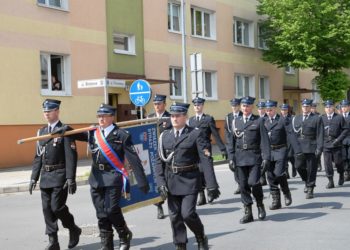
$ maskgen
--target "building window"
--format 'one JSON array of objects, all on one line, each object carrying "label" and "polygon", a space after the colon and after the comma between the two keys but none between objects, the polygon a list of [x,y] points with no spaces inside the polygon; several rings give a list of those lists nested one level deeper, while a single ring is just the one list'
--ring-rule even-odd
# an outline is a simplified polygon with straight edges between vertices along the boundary
[{"label": "building window", "polygon": [[250,96],[255,97],[255,87],[254,76],[250,75],[237,74],[236,76],[235,74],[235,83],[236,97],[239,98],[246,96]]},{"label": "building window", "polygon": [[320,103],[321,98],[320,95],[317,85],[317,84],[313,79],[312,81],[312,90],[314,90],[314,92],[312,92],[312,96],[313,102],[318,103]]},{"label": "building window", "polygon": [[253,22],[249,21],[239,20],[241,19],[235,19],[234,22],[234,33],[233,31],[234,37],[234,43],[237,45],[241,45],[249,47],[254,47],[254,31]]},{"label": "building window", "polygon": [[181,30],[181,6],[179,3],[173,2],[168,2],[168,30],[171,31],[176,32],[180,32]]},{"label": "building window", "polygon": [[214,72],[203,71],[203,84],[204,84],[203,88],[204,94],[204,98],[211,99],[217,99],[217,86],[216,73]]},{"label": "building window", "polygon": [[288,74],[293,74],[294,76],[295,72],[295,69],[289,65],[288,64],[285,68],[285,73]]},{"label": "building window", "polygon": [[131,55],[135,55],[135,36],[133,35],[122,34],[118,33],[114,33],[113,36],[114,49],[114,53]]},{"label": "building window", "polygon": [[258,24],[258,47],[259,49],[263,49],[265,50],[269,48],[267,47],[265,39],[263,39],[264,33],[264,27],[260,24]]},{"label": "building window", "polygon": [[68,0],[37,0],[38,5],[41,6],[47,7],[60,9],[64,10],[68,10]]},{"label": "building window", "polygon": [[215,13],[211,11],[205,10],[200,9],[192,7],[191,10],[191,32],[193,36],[205,38],[215,39],[216,37],[216,33],[215,26],[216,28],[215,19]]},{"label": "building window", "polygon": [[70,72],[70,60],[69,56],[54,54],[42,53],[40,54],[41,74],[41,95],[71,95]]},{"label": "building window", "polygon": [[270,93],[269,78],[265,76],[260,76],[259,79],[259,99],[266,99],[264,100],[270,99]]},{"label": "building window", "polygon": [[179,99],[183,97],[183,93],[182,78],[182,70],[179,68],[169,68],[169,78],[175,82],[170,85],[170,95],[172,99]]}]

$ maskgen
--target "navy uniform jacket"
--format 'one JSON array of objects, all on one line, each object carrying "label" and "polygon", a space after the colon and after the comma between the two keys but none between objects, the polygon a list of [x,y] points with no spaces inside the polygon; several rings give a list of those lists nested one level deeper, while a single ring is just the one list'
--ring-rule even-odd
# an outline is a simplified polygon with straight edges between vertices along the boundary
[{"label": "navy uniform jacket", "polygon": [[303,122],[303,114],[297,115],[292,119],[292,124],[294,132],[296,133],[303,153],[315,153],[316,149],[321,152],[323,151],[324,126],[323,123],[322,118],[316,114],[310,113],[309,117]]},{"label": "navy uniform jacket", "polygon": [[[138,187],[143,187],[148,185],[148,183],[142,164],[132,143],[131,136],[124,130],[119,128],[114,123],[114,128],[108,135],[106,139],[108,143],[118,155],[121,161],[127,158],[133,173],[137,181]],[[98,148],[95,139],[94,135],[94,131],[91,131],[88,139],[90,148],[92,152],[93,164],[91,172],[89,178],[89,183],[93,188],[116,186],[122,186],[122,175],[114,170],[110,171],[104,171],[98,169],[98,164],[109,164],[106,158],[102,154]]]},{"label": "navy uniform jacket", "polygon": [[288,151],[288,146],[292,147],[295,154],[301,153],[301,148],[298,141],[296,136],[292,129],[289,118],[285,118],[278,114],[277,114],[272,122],[271,122],[270,118],[265,118],[265,126],[268,133],[270,139],[271,149],[271,161],[283,160],[287,157]]},{"label": "navy uniform jacket", "polygon": [[244,124],[243,117],[234,120],[233,125],[234,123],[233,130],[235,137],[236,142],[234,148],[235,162],[237,166],[247,166],[260,165],[262,162],[262,160],[270,160],[271,156],[270,147],[270,143],[266,129],[264,125],[265,119],[253,114],[252,114],[249,120]]},{"label": "navy uniform jacket", "polygon": [[[165,111],[158,122],[158,127],[159,133],[161,133],[165,130],[173,128],[172,127],[172,126],[170,118],[170,114],[169,112],[165,110]],[[153,118],[157,117],[156,113],[152,113],[148,115],[147,118]],[[166,119],[161,119],[163,118],[168,118]]]},{"label": "navy uniform jacket", "polygon": [[[225,136],[226,143],[227,147],[228,157],[229,160],[233,160],[233,156],[235,143],[235,139],[233,134],[232,131],[232,122],[234,119],[234,115],[231,111],[231,113],[227,114],[225,118],[224,132]],[[244,114],[240,111],[239,110],[238,116],[242,116]]]},{"label": "navy uniform jacket", "polygon": [[[41,173],[40,182],[40,188],[47,188],[62,187],[65,183],[67,179],[75,179],[76,175],[77,159],[77,154],[75,141],[71,138],[67,137],[60,137],[51,139],[38,141],[37,146],[37,152],[34,158],[31,179],[37,181]],[[49,166],[59,165],[63,165],[65,167],[58,169],[49,172],[45,170],[45,165],[51,165]],[[38,130],[38,135],[44,135],[49,134],[47,125]],[[59,121],[53,130],[53,132],[64,125]]]},{"label": "navy uniform jacket", "polygon": [[204,113],[199,121],[196,120],[196,116],[191,117],[189,120],[189,126],[191,127],[200,129],[203,133],[203,134],[209,141],[210,142],[211,135],[213,135],[218,146],[221,152],[222,151],[226,151],[226,148],[217,130],[214,118],[212,116],[205,114]]},{"label": "navy uniform jacket", "polygon": [[343,141],[343,145],[350,146],[350,112],[349,115],[345,118],[344,118],[346,126],[349,128],[348,134],[347,135]]},{"label": "navy uniform jacket", "polygon": [[[338,114],[334,113],[332,119],[328,121],[328,117],[326,113],[321,116],[324,126],[324,149],[329,149],[342,146],[342,142],[344,139],[348,134],[349,128],[344,119],[343,116]],[[336,140],[338,141],[338,145],[334,146],[331,144]]]},{"label": "navy uniform jacket", "polygon": [[158,153],[155,171],[156,175],[156,181],[158,186],[166,186],[172,195],[183,195],[194,194],[198,192],[202,185],[199,169],[187,172],[173,173],[170,169],[171,165],[178,166],[187,166],[200,163],[203,170],[207,188],[209,189],[214,188],[218,188],[218,186],[213,167],[212,161],[213,161],[208,148],[208,140],[202,135],[200,130],[187,126],[183,130],[177,141],[175,143],[175,135],[173,129],[164,131],[161,135],[159,145],[163,145],[160,149],[167,158],[171,152],[175,152],[172,159],[169,163],[163,162]]}]

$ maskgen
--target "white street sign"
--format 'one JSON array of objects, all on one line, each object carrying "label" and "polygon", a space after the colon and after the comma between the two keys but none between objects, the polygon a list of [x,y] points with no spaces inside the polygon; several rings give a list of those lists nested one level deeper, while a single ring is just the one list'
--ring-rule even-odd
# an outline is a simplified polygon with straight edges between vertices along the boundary
[{"label": "white street sign", "polygon": [[97,79],[83,80],[79,80],[78,83],[78,88],[89,88],[102,87],[109,86],[107,87],[112,87],[125,88],[125,80],[111,79],[107,79],[103,78],[101,79]]}]

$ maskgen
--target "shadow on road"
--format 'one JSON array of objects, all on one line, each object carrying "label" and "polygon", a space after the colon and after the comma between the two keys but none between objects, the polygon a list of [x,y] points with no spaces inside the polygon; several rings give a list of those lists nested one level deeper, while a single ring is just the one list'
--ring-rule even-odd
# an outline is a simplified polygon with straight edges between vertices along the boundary
[{"label": "shadow on road", "polygon": [[309,203],[296,206],[288,207],[291,209],[312,209],[323,208],[340,209],[343,207],[343,204],[339,202],[311,202],[313,203]]},{"label": "shadow on road", "polygon": [[214,204],[230,204],[238,202],[240,203],[241,199],[240,200],[240,195],[237,195],[238,198],[234,198],[219,200],[214,202]]},{"label": "shadow on road", "polygon": [[315,193],[315,198],[328,197],[350,197],[350,192],[329,192],[325,193]]},{"label": "shadow on road", "polygon": [[301,213],[295,212],[290,212],[286,213],[282,213],[271,215],[266,217],[266,220],[274,221],[278,222],[282,222],[292,220],[306,220],[315,219],[325,215],[328,213],[320,212],[311,213],[299,212]]},{"label": "shadow on road", "polygon": [[197,213],[200,215],[213,215],[218,214],[229,213],[240,210],[240,208],[235,207],[225,208],[221,208],[215,207],[209,208],[200,207],[202,208],[197,209]]},{"label": "shadow on road", "polygon": [[[174,248],[174,244],[172,243],[165,243],[167,244],[158,245],[160,246],[150,247],[141,248],[139,249],[146,250],[173,250]],[[238,229],[238,230],[227,232],[217,233],[213,234],[209,234],[207,235],[209,240],[209,247],[210,245],[210,239],[212,239],[223,236],[229,234],[237,233],[238,232],[246,230],[244,229]],[[195,238],[196,237],[192,237],[188,239],[187,248],[187,249],[191,250],[192,249],[197,249],[197,244]],[[134,246],[137,244],[131,244]],[[134,243],[134,242],[135,241],[131,242]]]}]

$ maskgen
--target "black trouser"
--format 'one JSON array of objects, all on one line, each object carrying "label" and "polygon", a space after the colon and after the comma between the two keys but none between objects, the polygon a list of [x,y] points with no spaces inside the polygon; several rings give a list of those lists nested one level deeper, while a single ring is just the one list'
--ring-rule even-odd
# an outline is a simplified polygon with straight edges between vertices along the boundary
[{"label": "black trouser", "polygon": [[287,180],[286,171],[286,167],[287,167],[285,159],[275,161],[271,161],[269,170],[267,172],[267,178],[270,186],[270,190],[273,191],[279,191],[279,184],[284,195],[285,194],[290,192]]},{"label": "black trouser", "polygon": [[317,161],[316,157],[314,153],[304,153],[305,157],[305,161],[301,162],[299,161],[301,160],[296,159],[296,168],[302,180],[305,181],[307,187],[315,187],[316,182],[317,170]]},{"label": "black trouser", "polygon": [[113,186],[111,187],[107,187],[95,188],[91,187],[90,191],[93,203],[95,207],[97,219],[98,219],[98,225],[101,232],[109,232],[113,231],[112,226],[118,231],[126,225],[125,221],[120,206],[119,208],[119,204],[121,197],[121,187],[117,186]]},{"label": "black trouser", "polygon": [[261,176],[260,163],[259,165],[247,166],[238,166],[236,169],[238,176],[241,193],[241,199],[243,204],[246,205],[251,205],[253,202],[252,198],[250,194],[252,193],[255,198],[257,202],[261,202],[263,199],[263,190],[259,180]]},{"label": "black trouser", "polygon": [[198,192],[193,194],[185,195],[174,195],[168,194],[168,203],[169,215],[171,223],[174,244],[187,243],[186,224],[192,232],[196,235],[204,235],[204,227],[196,211],[196,205]]},{"label": "black trouser", "polygon": [[349,145],[343,145],[342,150],[342,156],[344,164],[344,171],[350,171],[350,167],[349,163],[350,153],[349,154],[350,149]]},{"label": "black trouser", "polygon": [[68,193],[68,189],[64,189],[61,187],[56,187],[54,188],[41,188],[41,195],[43,212],[46,226],[46,230],[45,233],[48,234],[56,233],[58,230],[57,220],[60,219],[64,228],[72,228],[75,226],[74,219],[73,215],[69,212],[68,206],[67,208],[66,204]]},{"label": "black trouser", "polygon": [[324,155],[324,161],[325,169],[327,177],[333,177],[334,173],[332,162],[334,161],[336,167],[339,174],[343,174],[344,173],[344,169],[342,155],[342,148],[338,147],[338,148],[329,149],[325,149],[323,153]]}]

